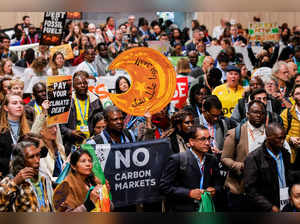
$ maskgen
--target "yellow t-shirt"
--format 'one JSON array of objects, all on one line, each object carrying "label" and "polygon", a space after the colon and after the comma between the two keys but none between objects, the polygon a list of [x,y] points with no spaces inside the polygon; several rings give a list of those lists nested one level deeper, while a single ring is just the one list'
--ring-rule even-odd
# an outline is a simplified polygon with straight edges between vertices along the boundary
[{"label": "yellow t-shirt", "polygon": [[75,105],[76,109],[77,121],[76,130],[83,132],[86,136],[88,139],[90,136],[88,125],[88,119],[89,101],[89,97],[85,100],[79,100],[75,95]]},{"label": "yellow t-shirt", "polygon": [[244,89],[243,87],[239,85],[236,91],[236,89],[229,88],[226,83],[225,84],[218,86],[213,90],[212,94],[217,96],[221,102],[222,104],[223,112],[225,117],[231,117],[231,115],[235,107],[238,102],[238,100],[242,98],[243,97]]}]

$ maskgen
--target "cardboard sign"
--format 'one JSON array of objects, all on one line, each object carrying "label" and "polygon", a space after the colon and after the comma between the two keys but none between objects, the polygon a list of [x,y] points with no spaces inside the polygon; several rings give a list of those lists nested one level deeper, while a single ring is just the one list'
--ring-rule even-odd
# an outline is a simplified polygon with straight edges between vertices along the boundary
[{"label": "cardboard sign", "polygon": [[181,109],[186,105],[186,101],[188,96],[189,87],[188,89],[188,78],[186,77],[178,77],[176,78],[177,80],[175,93],[172,99],[172,103],[174,104],[177,109]]},{"label": "cardboard sign", "polygon": [[109,70],[114,70],[118,69],[127,71],[131,79],[131,85],[128,91],[122,94],[109,94],[110,98],[117,107],[128,114],[136,116],[144,116],[145,112],[148,111],[152,114],[160,112],[165,107],[169,104],[174,95],[176,87],[176,74],[174,68],[167,57],[166,57],[159,52],[150,48],[142,47],[133,48],[122,53],[115,59],[114,59],[109,67]]},{"label": "cardboard sign", "polygon": [[73,51],[71,45],[69,44],[63,44],[65,45],[61,45],[53,47],[50,48],[50,52],[51,58],[55,53],[55,52],[59,51],[60,52],[64,55],[64,59],[67,60],[73,59],[74,57]]},{"label": "cardboard sign", "polygon": [[279,41],[280,37],[278,24],[276,23],[269,23],[262,22],[258,23],[253,23],[249,24],[249,30],[250,40],[253,41],[262,41],[260,42],[269,41]]},{"label": "cardboard sign", "polygon": [[170,42],[168,41],[147,41],[148,45],[148,47],[158,51],[166,56],[169,51],[170,46]]},{"label": "cardboard sign", "polygon": [[66,19],[66,12],[45,12],[42,32],[42,36],[40,41],[40,45],[60,45],[61,43],[64,28]]},{"label": "cardboard sign", "polygon": [[66,123],[68,122],[70,107],[71,109],[72,95],[72,76],[49,76],[47,79],[47,95],[48,99],[50,102],[50,106],[48,110],[47,125],[51,126],[55,124],[61,124]]},{"label": "cardboard sign", "polygon": [[162,139],[160,140],[124,144],[108,145],[110,144],[96,145],[82,145],[81,147],[85,149],[89,147],[94,151],[97,156],[105,177],[109,182],[111,189],[112,200],[115,207],[122,207],[145,202],[149,203],[162,200],[164,198],[160,193],[158,187],[160,175],[168,158],[172,153],[171,146],[168,139]]}]

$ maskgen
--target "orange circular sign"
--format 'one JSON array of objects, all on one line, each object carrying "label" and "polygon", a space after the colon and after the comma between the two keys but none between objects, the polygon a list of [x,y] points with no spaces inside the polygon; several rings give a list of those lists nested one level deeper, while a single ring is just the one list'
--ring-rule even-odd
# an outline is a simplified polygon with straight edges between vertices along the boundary
[{"label": "orange circular sign", "polygon": [[113,61],[109,67],[110,70],[120,69],[127,71],[131,78],[131,85],[128,91],[122,94],[113,94],[109,93],[109,96],[115,105],[123,111],[131,115],[138,116],[143,116],[147,110],[152,114],[159,112],[170,103],[176,88],[176,73],[172,64],[164,55],[154,49],[143,47],[133,48],[122,53],[115,59]]}]

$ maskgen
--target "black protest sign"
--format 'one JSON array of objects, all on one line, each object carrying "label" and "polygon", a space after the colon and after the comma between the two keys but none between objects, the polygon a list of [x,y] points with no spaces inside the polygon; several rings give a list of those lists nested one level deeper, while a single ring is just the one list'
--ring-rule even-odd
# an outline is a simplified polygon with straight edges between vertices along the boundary
[{"label": "black protest sign", "polygon": [[47,77],[47,95],[50,105],[48,112],[47,124],[50,126],[56,124],[60,124],[67,123],[72,100],[72,76],[51,76]]},{"label": "black protest sign", "polygon": [[65,24],[67,12],[45,12],[41,39],[40,41],[40,45],[60,45],[62,39],[63,31]]},{"label": "black protest sign", "polygon": [[163,139],[159,140],[124,144],[111,145],[111,147],[107,147],[107,145],[94,145],[96,154],[101,164],[105,177],[109,182],[111,188],[112,200],[115,207],[121,207],[141,203],[149,203],[162,200],[163,198],[159,191],[158,186],[162,170],[168,158],[172,152],[170,143],[168,139]]}]

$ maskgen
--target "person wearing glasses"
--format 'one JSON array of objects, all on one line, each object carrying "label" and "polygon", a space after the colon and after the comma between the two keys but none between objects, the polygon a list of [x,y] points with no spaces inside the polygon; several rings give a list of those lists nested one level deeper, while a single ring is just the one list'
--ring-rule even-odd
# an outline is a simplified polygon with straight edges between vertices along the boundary
[{"label": "person wearing glasses", "polygon": [[188,135],[187,136],[190,147],[187,151],[171,155],[168,160],[164,169],[159,183],[159,187],[162,194],[166,196],[167,200],[166,206],[167,211],[180,212],[193,212],[198,211],[202,194],[206,191],[210,193],[213,198],[215,198],[216,194],[221,188],[220,173],[217,161],[215,157],[208,153],[210,149],[211,136],[207,128],[203,126],[192,127]]},{"label": "person wearing glasses", "polygon": [[248,211],[247,206],[248,204],[244,192],[244,186],[242,181],[242,176],[244,168],[244,161],[249,153],[253,151],[262,145],[266,137],[265,132],[266,108],[265,104],[258,100],[254,100],[249,102],[247,116],[248,120],[243,124],[229,131],[225,141],[221,159],[222,162],[229,170],[225,183],[228,190],[227,194],[228,202],[228,208],[230,211],[237,212]]},{"label": "person wearing glasses", "polygon": [[237,124],[234,120],[224,117],[222,113],[222,104],[218,97],[214,95],[213,95],[206,97],[203,101],[202,108],[202,112],[199,117],[199,124],[205,126],[209,131],[211,138],[211,149],[213,153],[220,154],[223,148],[224,143],[224,139],[227,133],[227,131],[237,126]]}]

